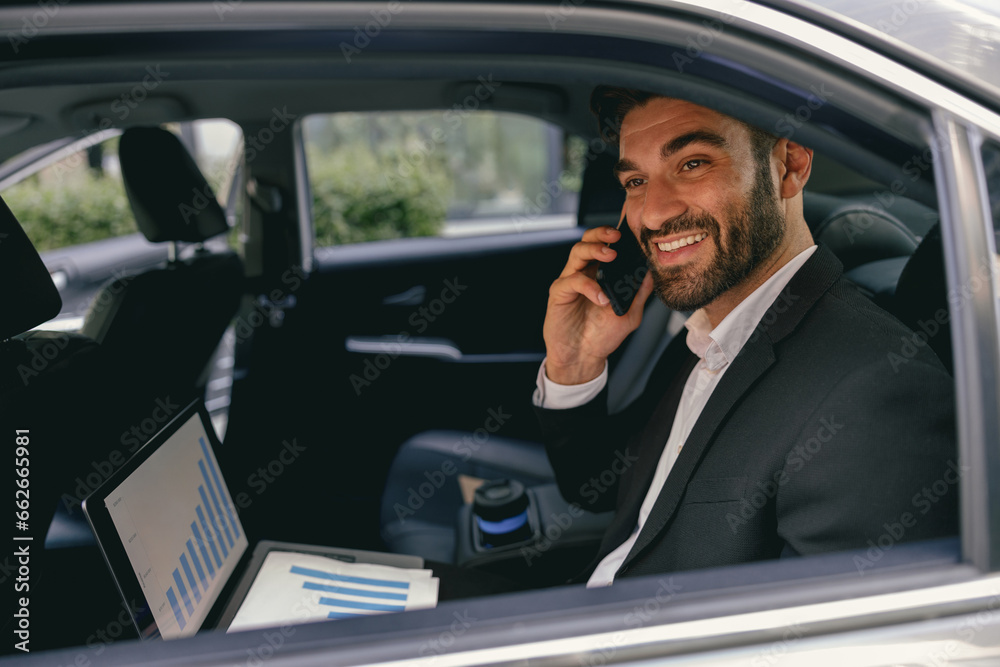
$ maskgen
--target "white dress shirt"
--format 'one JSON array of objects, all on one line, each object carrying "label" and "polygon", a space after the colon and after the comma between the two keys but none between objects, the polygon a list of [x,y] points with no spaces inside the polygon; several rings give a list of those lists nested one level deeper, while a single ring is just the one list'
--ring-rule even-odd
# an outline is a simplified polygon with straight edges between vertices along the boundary
[{"label": "white dress shirt", "polygon": [[[588,581],[587,587],[609,586],[636,541],[689,434],[723,375],[752,334],[770,306],[778,299],[788,282],[817,248],[814,244],[793,258],[739,304],[713,330],[703,309],[694,312],[685,323],[687,330],[687,346],[701,359],[688,376],[672,426],[648,491],[640,510],[636,526],[629,538],[601,561]],[[556,384],[547,378],[543,360],[537,379],[537,387],[533,397],[535,405],[549,409],[565,409],[579,406],[596,397],[607,382],[608,372],[607,363],[601,376],[585,384],[569,386]]]}]

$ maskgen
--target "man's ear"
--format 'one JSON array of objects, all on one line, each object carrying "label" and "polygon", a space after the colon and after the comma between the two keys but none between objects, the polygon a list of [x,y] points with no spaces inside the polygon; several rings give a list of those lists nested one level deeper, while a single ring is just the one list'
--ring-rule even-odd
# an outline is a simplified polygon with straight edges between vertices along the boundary
[{"label": "man's ear", "polygon": [[786,199],[792,198],[799,194],[803,189],[810,176],[813,156],[813,150],[791,141],[786,138],[780,138],[771,154],[778,159],[779,173],[779,190],[781,198]]}]

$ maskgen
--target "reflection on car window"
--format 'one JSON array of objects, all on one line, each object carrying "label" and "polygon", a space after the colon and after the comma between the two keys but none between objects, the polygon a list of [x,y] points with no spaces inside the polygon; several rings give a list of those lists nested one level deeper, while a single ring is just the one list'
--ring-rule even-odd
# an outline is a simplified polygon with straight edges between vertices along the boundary
[{"label": "reflection on car window", "polygon": [[439,112],[345,113],[316,115],[305,118],[303,131],[317,247],[418,236],[456,236],[523,231],[575,225],[575,210],[585,158],[586,142],[547,122],[517,114],[450,110]]},{"label": "reflection on car window", "polygon": [[1000,248],[1000,145],[994,142],[986,142],[982,148],[982,156],[987,184],[989,203],[997,241],[996,247]]}]

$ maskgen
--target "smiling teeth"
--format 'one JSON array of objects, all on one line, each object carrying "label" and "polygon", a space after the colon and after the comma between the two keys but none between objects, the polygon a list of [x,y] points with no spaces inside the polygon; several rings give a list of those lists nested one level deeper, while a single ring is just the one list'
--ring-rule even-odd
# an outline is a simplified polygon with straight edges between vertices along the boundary
[{"label": "smiling teeth", "polygon": [[700,234],[688,236],[688,237],[679,239],[669,243],[658,243],[657,246],[662,251],[671,252],[675,252],[677,249],[700,242],[707,236],[707,233],[700,233]]}]

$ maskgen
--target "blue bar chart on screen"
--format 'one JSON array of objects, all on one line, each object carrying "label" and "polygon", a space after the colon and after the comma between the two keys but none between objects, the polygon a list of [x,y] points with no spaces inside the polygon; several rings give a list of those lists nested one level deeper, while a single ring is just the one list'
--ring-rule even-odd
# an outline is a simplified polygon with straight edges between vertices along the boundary
[{"label": "blue bar chart on screen", "polygon": [[149,604],[161,636],[167,639],[192,635],[198,631],[247,547],[248,542],[201,421],[195,414],[104,500]]}]

